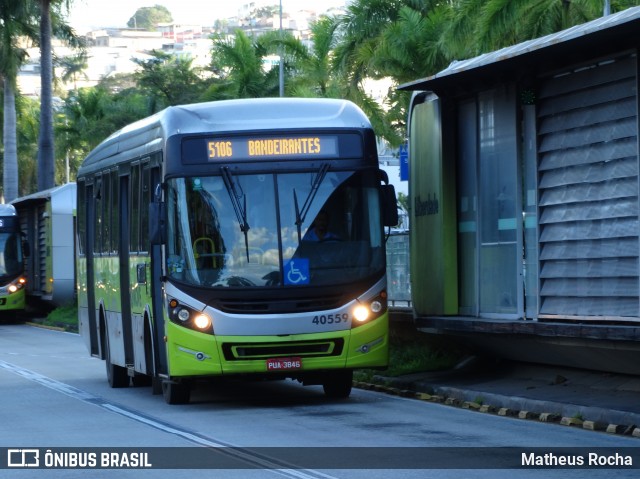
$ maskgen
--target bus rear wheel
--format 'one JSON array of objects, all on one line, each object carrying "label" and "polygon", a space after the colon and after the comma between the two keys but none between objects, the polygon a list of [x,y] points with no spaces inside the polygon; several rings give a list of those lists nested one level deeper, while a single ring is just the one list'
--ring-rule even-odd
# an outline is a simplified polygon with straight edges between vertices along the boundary
[{"label": "bus rear wheel", "polygon": [[129,378],[127,370],[125,367],[114,365],[111,360],[110,348],[108,334],[105,336],[105,358],[107,377],[108,382],[111,388],[121,388],[128,387],[129,383]]},{"label": "bus rear wheel", "polygon": [[353,379],[353,371],[337,371],[333,373],[329,373],[322,383],[325,396],[332,399],[344,399],[349,397],[351,392]]},{"label": "bus rear wheel", "polygon": [[166,380],[162,381],[162,391],[166,404],[185,404],[189,402],[190,398],[190,388],[188,384],[183,382],[177,382]]}]

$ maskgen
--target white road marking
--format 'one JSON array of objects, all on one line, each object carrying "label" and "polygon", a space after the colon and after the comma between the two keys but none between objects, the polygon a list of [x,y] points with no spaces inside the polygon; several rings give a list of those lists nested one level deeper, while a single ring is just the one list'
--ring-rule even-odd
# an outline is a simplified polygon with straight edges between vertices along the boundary
[{"label": "white road marking", "polygon": [[16,365],[0,360],[0,367],[12,373],[73,398],[93,405],[170,434],[176,435],[192,443],[211,448],[217,448],[218,452],[226,454],[259,468],[263,468],[280,475],[291,478],[302,479],[334,479],[336,478],[318,471],[306,469],[301,470],[293,468],[289,465],[258,454],[234,445],[203,436],[183,428],[170,424],[116,404],[88,392]]}]

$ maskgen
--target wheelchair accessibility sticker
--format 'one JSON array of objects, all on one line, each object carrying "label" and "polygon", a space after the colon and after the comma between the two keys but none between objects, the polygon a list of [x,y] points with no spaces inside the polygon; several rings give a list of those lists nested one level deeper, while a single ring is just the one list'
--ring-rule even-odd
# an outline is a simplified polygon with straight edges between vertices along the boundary
[{"label": "wheelchair accessibility sticker", "polygon": [[310,277],[309,270],[309,260],[306,258],[294,258],[285,263],[284,268],[284,285],[302,285],[309,284]]}]

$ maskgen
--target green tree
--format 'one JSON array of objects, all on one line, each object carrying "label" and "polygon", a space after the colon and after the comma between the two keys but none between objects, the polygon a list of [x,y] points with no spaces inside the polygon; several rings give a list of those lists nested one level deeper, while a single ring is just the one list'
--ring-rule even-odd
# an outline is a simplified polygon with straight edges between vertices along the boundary
[{"label": "green tree", "polygon": [[[135,88],[122,88],[116,93],[112,87],[113,78],[94,87],[82,88],[70,93],[64,102],[61,115],[57,118],[56,127],[56,133],[61,150],[58,156],[63,159],[68,154],[70,175],[73,179],[83,158],[102,141],[111,134],[130,123],[145,117],[152,113],[149,109],[149,103],[145,94]],[[58,178],[63,178],[62,168],[59,168]]]},{"label": "green tree", "polygon": [[88,56],[87,51],[83,50],[72,56],[66,56],[59,59],[58,64],[63,70],[61,80],[65,83],[67,83],[73,80],[74,90],[77,90],[77,84],[78,76],[88,79],[86,72],[88,65]]},{"label": "green tree", "polygon": [[37,39],[37,4],[31,1],[17,2],[13,0],[0,0],[0,77],[3,87],[3,143],[4,147],[3,170],[3,188],[4,200],[8,202],[18,197],[18,142],[16,104],[16,83],[17,73],[27,56],[26,48],[20,43],[26,39]]},{"label": "green tree", "polygon": [[105,107],[110,101],[110,92],[97,87],[83,88],[70,93],[65,100],[62,110],[63,116],[57,124],[56,133],[65,155],[69,153],[70,157],[84,156],[112,131],[107,131]]},{"label": "green tree", "polygon": [[261,35],[255,40],[254,45],[258,55],[264,55],[268,58],[273,58],[278,57],[278,61],[269,67],[265,67],[265,70],[271,70],[267,72],[269,79],[276,77],[278,81],[278,91],[280,86],[279,77],[279,63],[281,57],[283,65],[283,79],[285,92],[285,96],[295,96],[294,92],[295,86],[309,79],[303,76],[308,61],[313,61],[313,53],[297,38],[290,32],[286,31],[272,30]]},{"label": "green tree", "polygon": [[[553,24],[552,29],[562,28],[568,23],[552,22],[559,4],[569,3],[562,18],[577,22],[602,15],[602,2],[593,0],[552,1],[548,0],[447,0],[354,0],[343,17],[331,18],[322,17],[312,26],[313,42],[309,49],[287,32],[275,31],[253,38],[239,30],[234,37],[217,36],[212,40],[212,77],[205,80],[189,61],[156,51],[151,59],[139,62],[141,70],[112,89],[112,79],[104,80],[96,89],[81,89],[70,94],[65,103],[65,116],[56,121],[57,152],[60,159],[69,150],[71,167],[102,139],[128,123],[170,105],[206,100],[278,96],[278,68],[265,64],[266,59],[283,52],[286,95],[347,98],[359,104],[371,119],[377,134],[393,144],[398,144],[404,136],[408,93],[396,91],[395,85],[431,75],[443,69],[453,60],[468,58],[485,50],[524,40],[527,35],[543,34],[548,31],[527,26],[535,19],[538,25]],[[365,79],[391,78],[392,84],[383,106],[366,94]],[[613,1],[613,11],[638,1]],[[536,15],[532,15],[533,8],[542,8]]]},{"label": "green tree", "polygon": [[436,72],[446,67],[451,62],[451,57],[443,47],[441,39],[449,18],[450,4],[435,2],[423,2],[419,6],[414,0],[414,6],[403,6],[398,12],[397,18],[386,26],[378,38],[377,47],[373,54],[371,61],[374,72],[383,77],[392,77],[397,83],[404,83]]},{"label": "green tree", "polygon": [[337,33],[339,42],[334,52],[334,69],[343,79],[347,88],[360,89],[365,78],[380,78],[380,73],[375,69],[374,55],[379,45],[380,38],[387,26],[398,18],[399,12],[405,2],[401,0],[356,0],[348,6],[345,15],[341,18]]},{"label": "green tree", "polygon": [[37,164],[34,160],[37,156],[39,128],[40,103],[35,99],[19,96],[16,102],[16,108],[19,113],[17,122],[18,140],[18,188],[19,196],[23,196],[37,191]]},{"label": "green tree", "polygon": [[55,167],[53,97],[53,63],[52,40],[54,30],[57,37],[63,39],[73,46],[81,46],[81,42],[77,38],[74,31],[63,21],[62,9],[68,10],[70,6],[70,0],[38,0],[40,8],[40,37],[41,69],[41,93],[40,126],[37,161],[38,169],[38,191],[54,187]]},{"label": "green tree", "polygon": [[52,37],[51,18],[50,9],[52,0],[39,0],[41,9],[40,34],[41,69],[41,98],[40,121],[40,132],[38,142],[38,191],[54,187],[54,147],[52,90],[53,74],[52,51],[51,41]]},{"label": "green tree", "polygon": [[234,37],[230,39],[222,35],[213,36],[212,58],[211,67],[218,80],[210,86],[205,94],[205,98],[209,100],[278,96],[279,87],[278,78],[279,73],[277,68],[264,69],[264,60],[269,51],[259,39],[252,40],[242,30],[236,30]]},{"label": "green tree", "polygon": [[149,95],[150,111],[158,111],[168,106],[198,102],[206,85],[192,66],[192,59],[173,55],[157,50],[152,52],[152,58],[147,60],[132,60],[142,68],[134,75],[138,88]]},{"label": "green tree", "polygon": [[406,131],[407,106],[410,98],[410,92],[398,91],[396,85],[407,82],[433,74],[446,67],[450,62],[452,57],[446,44],[442,42],[443,33],[451,14],[452,3],[447,2],[410,0],[398,10],[396,18],[383,28],[375,43],[376,47],[371,56],[370,63],[374,74],[380,77],[392,79],[392,84],[386,97],[384,121],[388,128],[393,134],[384,136],[394,147],[402,142]]},{"label": "green tree", "polygon": [[147,7],[139,8],[129,20],[126,25],[130,28],[134,28],[152,31],[156,31],[158,23],[169,23],[173,22],[173,17],[169,10],[164,5],[155,5],[152,7]]},{"label": "green tree", "polygon": [[[587,22],[603,15],[604,0],[482,0],[464,0],[453,3],[442,40],[444,45],[448,45],[452,58],[463,59],[543,36]],[[639,4],[638,0],[613,0],[611,4],[611,13],[616,12]]]},{"label": "green tree", "polygon": [[308,48],[290,32],[274,30],[253,38],[240,31],[232,38],[221,35],[214,37],[213,42],[211,68],[218,79],[209,88],[205,96],[208,100],[264,96],[277,96],[279,92],[279,66],[277,62],[271,65],[266,63],[269,58],[283,57],[285,96],[319,97],[341,97],[337,82],[332,79],[330,57],[334,43],[335,19],[323,18],[311,26],[313,38],[312,48]]},{"label": "green tree", "polygon": [[386,69],[381,68],[385,63],[379,59],[381,54],[380,49],[386,29],[399,18],[401,8],[418,0],[356,0],[348,6],[346,13],[341,19],[337,29],[338,43],[334,51],[333,71],[342,86],[344,97],[358,104],[369,117],[377,135],[384,138],[393,145],[399,145],[402,141],[404,133],[399,131],[387,120],[385,109],[365,92],[365,83],[367,79],[378,79],[390,77]]},{"label": "green tree", "polygon": [[310,97],[329,97],[336,98],[340,97],[340,87],[332,72],[331,55],[337,43],[336,32],[339,23],[335,17],[323,16],[311,25],[311,34],[313,41],[309,50],[304,54],[297,57],[299,65],[299,75],[295,78],[290,78],[290,91],[293,96]]},{"label": "green tree", "polygon": [[[377,134],[385,138],[392,144],[397,144],[404,134],[406,113],[409,95],[391,88],[383,112],[378,111],[363,92],[364,79],[390,78],[395,85],[432,75],[443,69],[454,60],[460,60],[577,25],[601,16],[603,11],[603,0],[452,0],[445,2],[434,0],[356,0],[350,4],[341,20],[337,33],[339,40],[334,52],[334,74],[338,75],[346,97],[361,105],[374,124]],[[639,4],[638,0],[612,1],[612,12]]]}]

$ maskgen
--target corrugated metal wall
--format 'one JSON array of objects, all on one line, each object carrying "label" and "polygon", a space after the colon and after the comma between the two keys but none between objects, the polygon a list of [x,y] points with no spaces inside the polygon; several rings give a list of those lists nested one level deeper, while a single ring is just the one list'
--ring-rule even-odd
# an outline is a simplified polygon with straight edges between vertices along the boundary
[{"label": "corrugated metal wall", "polygon": [[36,296],[40,296],[48,289],[46,269],[46,230],[48,218],[45,204],[32,204],[26,203],[17,205],[22,231],[26,236],[25,239],[29,242],[30,255],[26,260],[26,271],[28,280],[26,287],[28,295]]},{"label": "corrugated metal wall", "polygon": [[565,72],[545,80],[540,89],[537,103],[538,117],[538,137],[540,301],[540,317],[547,315],[593,319],[638,318],[639,314],[638,131],[637,116],[637,55],[628,55],[623,57]]},{"label": "corrugated metal wall", "polygon": [[49,292],[50,286],[47,282],[47,259],[50,255],[48,248],[51,246],[47,244],[47,230],[50,219],[46,212],[46,205],[39,205],[37,211],[37,261],[39,287],[38,291],[42,293]]}]

